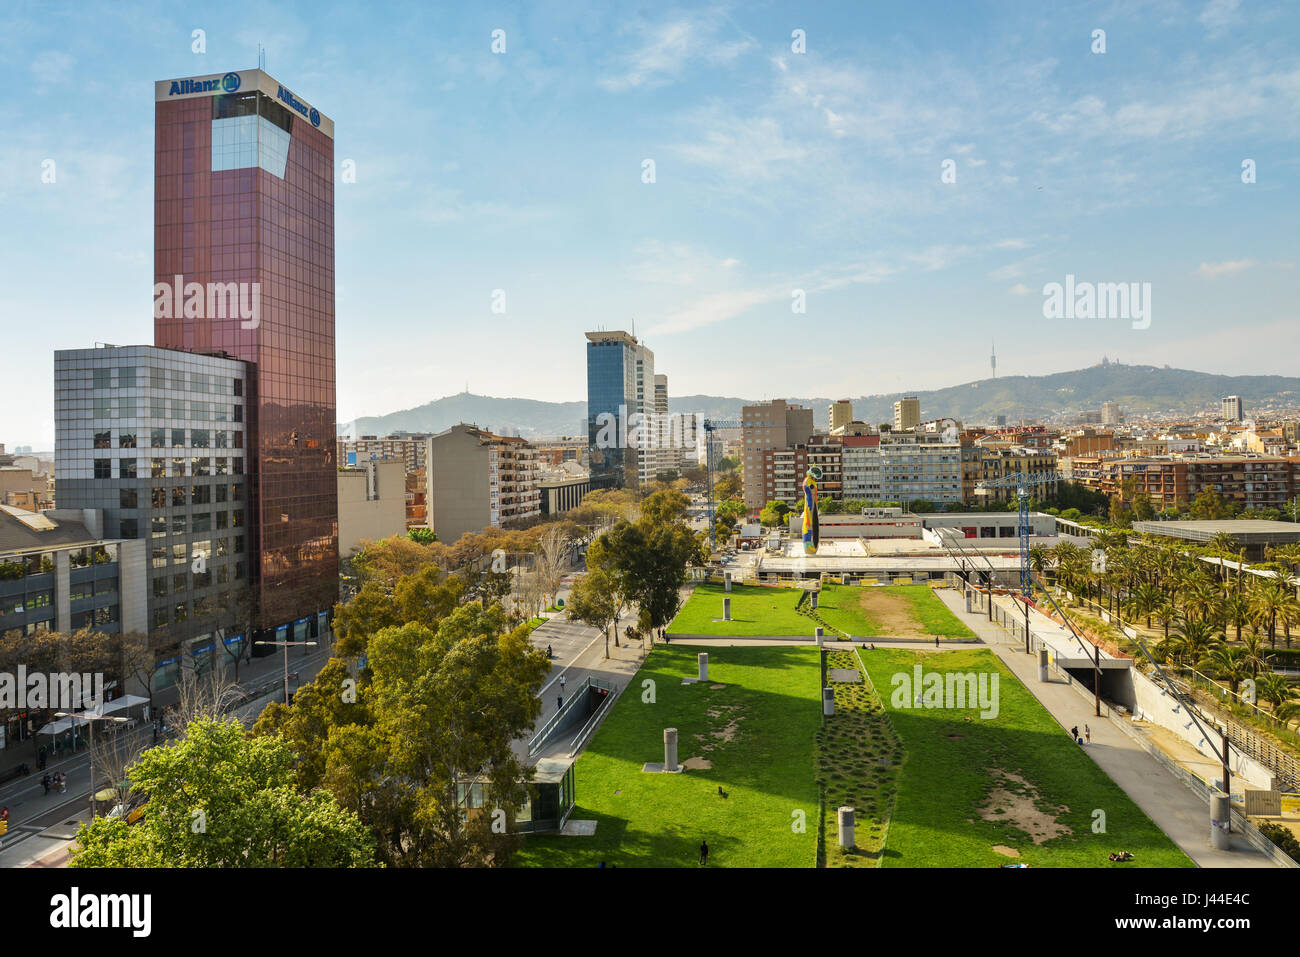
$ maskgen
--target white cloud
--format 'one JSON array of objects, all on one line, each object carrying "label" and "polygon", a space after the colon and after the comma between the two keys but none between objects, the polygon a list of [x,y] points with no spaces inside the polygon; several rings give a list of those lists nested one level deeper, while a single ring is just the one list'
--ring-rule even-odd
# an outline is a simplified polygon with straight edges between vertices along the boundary
[{"label": "white cloud", "polygon": [[1197,274],[1203,279],[1216,279],[1221,277],[1234,275],[1254,266],[1256,262],[1250,259],[1241,259],[1243,260],[1228,261],[1217,263],[1202,262],[1197,269]]},{"label": "white cloud", "polygon": [[1238,11],[1240,0],[1209,0],[1197,19],[1212,37],[1221,33],[1228,27],[1241,21],[1241,17]]},{"label": "white cloud", "polygon": [[728,21],[716,11],[707,11],[656,24],[639,22],[630,29],[640,39],[637,48],[620,59],[616,70],[597,80],[600,86],[614,93],[644,87],[651,88],[666,85],[680,78],[690,64],[696,62],[715,64],[730,63],[757,45],[749,38],[722,39],[720,35]]},{"label": "white cloud", "polygon": [[1017,296],[1022,296],[1029,295],[1031,291],[1030,287],[1022,283],[1017,283],[1009,289],[1010,293]]}]

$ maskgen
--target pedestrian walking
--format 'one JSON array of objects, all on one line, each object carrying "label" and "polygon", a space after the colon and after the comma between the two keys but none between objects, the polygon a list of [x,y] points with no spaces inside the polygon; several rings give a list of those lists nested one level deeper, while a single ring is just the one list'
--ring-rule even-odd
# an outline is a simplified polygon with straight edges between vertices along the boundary
[{"label": "pedestrian walking", "polygon": [[1084,733],[1086,742],[1090,744],[1090,730],[1089,726],[1085,723]]},{"label": "pedestrian walking", "polygon": [[1078,740],[1079,736],[1079,732],[1076,724],[1070,729],[1070,733],[1072,740]]},{"label": "pedestrian walking", "polygon": [[51,777],[47,772],[43,777],[41,781],[44,791],[44,795],[48,796],[51,790],[51,783],[52,785]]},{"label": "pedestrian walking", "polygon": [[939,646],[939,637],[935,635],[935,647],[938,648]]},{"label": "pedestrian walking", "polygon": [[709,854],[709,849],[706,841],[702,840],[699,851],[699,865],[703,865],[707,863],[707,859]]},{"label": "pedestrian walking", "polygon": [[562,695],[557,695],[557,711],[561,710],[563,705],[563,699]]},{"label": "pedestrian walking", "polygon": [[566,686],[566,677],[563,673],[559,677],[559,682],[562,693]]}]

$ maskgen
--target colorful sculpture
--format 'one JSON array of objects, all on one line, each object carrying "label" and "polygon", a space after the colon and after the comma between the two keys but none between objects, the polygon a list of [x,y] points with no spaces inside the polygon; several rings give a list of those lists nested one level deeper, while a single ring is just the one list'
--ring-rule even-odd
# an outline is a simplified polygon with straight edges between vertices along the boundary
[{"label": "colorful sculpture", "polygon": [[802,533],[805,555],[815,555],[819,544],[818,483],[822,478],[823,473],[820,467],[814,465],[808,469],[803,482],[804,506]]}]

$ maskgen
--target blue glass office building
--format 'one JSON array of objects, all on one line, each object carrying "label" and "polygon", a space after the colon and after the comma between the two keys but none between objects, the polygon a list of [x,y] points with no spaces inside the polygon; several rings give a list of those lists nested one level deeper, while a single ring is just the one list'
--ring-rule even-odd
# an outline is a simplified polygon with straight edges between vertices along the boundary
[{"label": "blue glass office building", "polygon": [[[627,421],[632,414],[653,411],[653,385],[647,403],[646,382],[653,383],[653,354],[626,331],[587,332],[588,426],[591,489],[634,487],[641,481],[638,450],[626,447]],[[617,425],[616,429],[601,428],[607,413]],[[617,440],[613,443],[598,439],[598,435],[610,436],[612,431]]]}]

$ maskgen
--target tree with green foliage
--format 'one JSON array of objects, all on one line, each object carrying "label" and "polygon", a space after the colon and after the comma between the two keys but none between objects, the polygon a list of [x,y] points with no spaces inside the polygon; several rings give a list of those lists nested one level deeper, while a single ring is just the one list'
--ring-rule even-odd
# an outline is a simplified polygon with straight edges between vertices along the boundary
[{"label": "tree with green foliage", "polygon": [[412,541],[418,544],[427,545],[438,541],[438,538],[432,529],[425,527],[416,527],[408,530],[407,537]]},{"label": "tree with green foliage", "polygon": [[[599,567],[591,569],[573,585],[565,611],[569,619],[579,621],[601,630],[605,639],[605,658],[609,657],[610,626],[620,617],[622,608],[618,586],[614,576]],[[615,647],[619,646],[617,631],[614,632]]]},{"label": "tree with green foliage", "polygon": [[786,523],[787,517],[792,508],[784,501],[769,501],[760,512],[760,521],[764,527],[783,527]]},{"label": "tree with green foliage", "polygon": [[748,510],[744,502],[738,499],[733,498],[722,502],[715,507],[715,519],[732,527],[741,522],[748,515]]},{"label": "tree with green foliage", "polygon": [[516,833],[493,826],[499,819],[512,823],[527,797],[526,773],[512,751],[512,742],[531,729],[542,708],[537,694],[551,667],[544,654],[531,646],[526,624],[507,632],[503,610],[472,603],[456,608],[433,628],[420,622],[382,629],[367,640],[368,668],[349,685],[337,669],[318,675],[315,692],[300,690],[291,706],[270,705],[253,729],[259,735],[282,735],[298,753],[321,755],[297,766],[301,790],[322,786],[373,830],[379,860],[393,867],[504,866],[520,841]]},{"label": "tree with green foliage", "polygon": [[1233,506],[1222,497],[1218,490],[1208,486],[1196,495],[1190,506],[1190,514],[1193,519],[1205,519],[1218,520],[1231,518],[1233,514]]},{"label": "tree with green foliage", "polygon": [[142,820],[130,826],[121,818],[97,818],[80,828],[70,863],[74,867],[177,867],[230,868],[267,867],[363,867],[375,864],[375,846],[371,833],[352,811],[342,808],[331,795],[317,788],[300,791],[295,785],[295,752],[280,738],[248,735],[238,722],[203,718],[188,724],[183,739],[146,750],[129,769],[132,791],[149,795]]},{"label": "tree with green foliage", "polygon": [[740,475],[734,471],[725,474],[714,483],[713,494],[715,501],[723,501],[741,496],[743,492],[743,483]]}]

